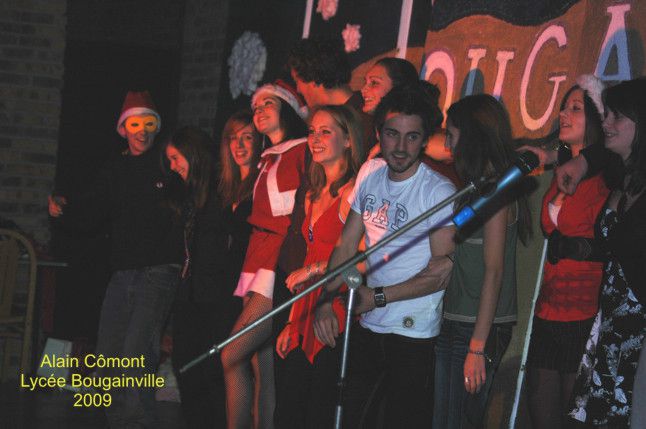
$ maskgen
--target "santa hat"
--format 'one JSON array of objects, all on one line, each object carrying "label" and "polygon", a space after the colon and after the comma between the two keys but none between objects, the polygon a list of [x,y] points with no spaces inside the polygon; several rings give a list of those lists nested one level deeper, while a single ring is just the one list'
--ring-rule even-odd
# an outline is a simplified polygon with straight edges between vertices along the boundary
[{"label": "santa hat", "polygon": [[576,83],[580,88],[584,90],[596,106],[598,112],[602,119],[604,118],[604,105],[602,99],[602,93],[605,88],[605,84],[597,77],[593,75],[589,74],[585,74],[579,76],[576,81]]},{"label": "santa hat", "polygon": [[120,116],[117,122],[117,131],[122,137],[126,138],[124,122],[128,117],[133,116],[151,115],[156,117],[158,124],[158,131],[161,127],[161,119],[157,110],[148,91],[137,92],[135,91],[129,91],[126,96],[122,107]]},{"label": "santa hat", "polygon": [[277,80],[273,83],[265,84],[256,90],[251,99],[251,106],[253,107],[258,96],[262,93],[269,93],[274,96],[279,98],[291,106],[298,115],[304,120],[308,114],[308,109],[303,100],[293,87],[281,80]]}]

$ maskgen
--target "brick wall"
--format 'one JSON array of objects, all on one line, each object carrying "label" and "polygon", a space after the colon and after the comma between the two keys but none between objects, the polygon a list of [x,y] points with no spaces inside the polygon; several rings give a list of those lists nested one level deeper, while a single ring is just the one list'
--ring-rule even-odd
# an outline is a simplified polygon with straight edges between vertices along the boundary
[{"label": "brick wall", "polygon": [[214,133],[213,127],[217,106],[217,99],[221,76],[222,63],[226,61],[225,43],[229,5],[229,0],[187,0],[185,10],[181,76],[178,115],[178,125],[191,125],[198,126],[210,133]]},{"label": "brick wall", "polygon": [[70,2],[68,13],[67,38],[81,40],[87,43],[94,42],[104,43],[108,42],[128,45],[176,48],[180,46],[183,12],[183,0],[138,0],[134,2],[130,0],[82,0]]},{"label": "brick wall", "polygon": [[66,17],[66,0],[1,0],[0,5],[0,216],[12,220],[42,243],[48,239],[47,216],[47,196],[52,189],[55,169],[61,98]]},{"label": "brick wall", "polygon": [[[132,4],[125,0],[107,3],[95,0],[71,3],[75,10],[68,10],[67,0],[1,0],[0,5],[0,216],[10,219],[43,244],[49,239],[46,200],[53,187],[59,131],[64,64],[65,37],[90,42],[105,41],[127,43],[135,38],[138,46],[175,47],[182,41],[181,77],[177,123],[181,125],[197,125],[212,134],[222,65],[226,60],[224,49],[230,0],[186,0],[185,7],[176,0],[149,1],[144,14],[127,10]],[[183,37],[173,34],[183,26]],[[73,12],[68,21],[65,15]]]}]

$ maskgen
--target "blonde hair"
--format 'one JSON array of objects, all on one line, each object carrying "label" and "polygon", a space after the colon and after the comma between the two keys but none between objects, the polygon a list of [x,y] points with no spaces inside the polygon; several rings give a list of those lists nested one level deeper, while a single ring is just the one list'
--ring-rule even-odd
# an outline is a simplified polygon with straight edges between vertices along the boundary
[{"label": "blonde hair", "polygon": [[[352,108],[344,105],[324,105],[314,109],[310,117],[310,122],[315,115],[319,112],[326,112],[331,116],[335,123],[343,132],[345,136],[349,139],[350,147],[345,150],[344,157],[344,166],[345,170],[342,176],[330,185],[330,192],[333,197],[338,196],[338,190],[352,179],[357,173],[365,158],[363,142],[364,136],[363,126],[356,111]],[[311,161],[308,171],[308,176],[310,184],[310,201],[315,201],[319,196],[326,183],[325,171],[321,165]]]},{"label": "blonde hair", "polygon": [[[222,203],[225,207],[244,200],[252,194],[254,183],[258,173],[257,165],[261,154],[261,135],[257,132],[253,123],[253,114],[248,110],[243,110],[235,113],[228,119],[224,126],[220,143],[220,179],[218,185],[218,192],[222,199]],[[254,139],[252,159],[248,176],[242,180],[239,166],[236,163],[231,152],[229,143],[230,139],[230,135],[249,125],[252,127]]]}]

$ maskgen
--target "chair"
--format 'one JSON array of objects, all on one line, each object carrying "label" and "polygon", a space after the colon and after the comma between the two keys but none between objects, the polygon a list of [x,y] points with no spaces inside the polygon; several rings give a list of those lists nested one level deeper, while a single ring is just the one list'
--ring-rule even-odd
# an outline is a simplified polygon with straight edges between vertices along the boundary
[{"label": "chair", "polygon": [[[0,338],[4,338],[4,345],[3,360],[0,370],[0,379],[4,382],[7,378],[6,372],[9,362],[9,351],[7,347],[8,340],[12,338],[22,339],[22,345],[20,369],[23,373],[28,373],[31,355],[33,320],[37,265],[36,255],[33,246],[23,235],[15,231],[0,228]],[[20,311],[13,311],[22,307],[14,303],[19,277],[18,265],[21,260],[26,260],[28,269],[28,281],[26,291],[26,302],[24,314]]]}]

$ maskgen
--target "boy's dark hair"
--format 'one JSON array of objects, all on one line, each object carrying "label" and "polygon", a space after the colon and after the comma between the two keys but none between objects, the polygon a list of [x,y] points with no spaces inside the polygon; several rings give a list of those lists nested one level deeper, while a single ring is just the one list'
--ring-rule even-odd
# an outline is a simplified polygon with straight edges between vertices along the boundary
[{"label": "boy's dark hair", "polygon": [[425,139],[435,133],[443,120],[443,115],[437,104],[437,98],[433,97],[429,90],[427,83],[417,82],[413,84],[402,85],[394,88],[387,94],[382,99],[376,109],[374,117],[374,123],[378,133],[380,132],[388,113],[401,113],[407,115],[417,115],[422,119],[422,123],[425,135]]},{"label": "boy's dark hair", "polygon": [[291,50],[287,62],[287,66],[297,74],[299,78],[305,82],[314,82],[323,86],[328,89],[343,86],[348,84],[351,78],[351,68],[346,53],[340,40],[324,39],[303,39]]}]

